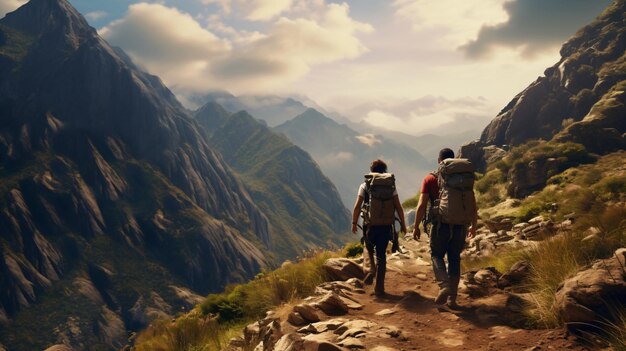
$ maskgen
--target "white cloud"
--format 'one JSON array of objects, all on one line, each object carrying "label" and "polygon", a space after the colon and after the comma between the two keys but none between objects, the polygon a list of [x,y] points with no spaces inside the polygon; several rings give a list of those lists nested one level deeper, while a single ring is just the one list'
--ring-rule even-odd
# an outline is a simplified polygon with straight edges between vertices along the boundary
[{"label": "white cloud", "polygon": [[103,37],[113,45],[122,47],[137,62],[152,73],[160,75],[168,85],[179,92],[198,92],[216,89],[232,91],[236,93],[259,92],[283,86],[307,74],[312,66],[355,58],[368,51],[356,35],[374,30],[370,25],[353,20],[350,16],[348,4],[327,4],[321,13],[316,14],[317,19],[282,17],[269,25],[269,29],[265,33],[249,32],[244,34],[227,26],[221,26],[214,20],[210,26],[227,35],[230,39],[220,38],[199,25],[191,16],[175,9],[156,4],[141,3],[129,6],[128,15],[99,30]]},{"label": "white cloud", "polygon": [[243,15],[247,19],[251,21],[268,21],[272,19],[291,8],[292,4],[292,0],[203,0],[203,4],[217,4],[221,6],[224,13],[226,14],[230,14],[234,11]]},{"label": "white cloud", "polygon": [[413,31],[432,31],[434,40],[441,39],[444,44],[451,45],[455,48],[476,37],[477,33],[483,25],[489,25],[502,22],[507,20],[507,15],[502,6],[506,0],[461,1],[457,0],[394,0],[393,4],[396,11],[396,16],[411,23]]},{"label": "white cloud", "polygon": [[175,85],[202,80],[198,73],[205,69],[210,58],[228,53],[231,49],[230,44],[201,27],[191,16],[174,9],[158,4],[139,3],[130,6],[127,14],[124,18],[114,21],[99,31],[102,36],[113,45],[122,47],[137,63],[143,66],[152,73],[160,75],[166,82]]},{"label": "white cloud", "polygon": [[583,0],[510,0],[505,3],[503,8],[508,14],[508,20],[501,23],[482,26],[475,40],[468,41],[462,48],[469,58],[483,58],[491,55],[495,48],[501,48],[506,47],[521,50],[522,57],[529,58],[543,51],[554,50],[579,29],[581,25],[589,22],[605,8],[610,4],[611,0],[597,0],[593,1]]},{"label": "white cloud", "polygon": [[22,5],[28,1],[24,0],[0,0],[0,17],[4,17],[6,14],[15,10]]},{"label": "white cloud", "polygon": [[349,117],[361,116],[364,122],[380,128],[416,135],[430,133],[447,134],[469,130],[480,129],[493,117],[491,107],[483,98],[474,98],[448,99],[443,97],[426,96],[412,100],[387,98],[383,100],[373,100],[360,104],[342,112]]},{"label": "white cloud", "polygon": [[261,20],[259,21],[269,20],[273,18],[289,8],[292,2],[291,0],[252,0],[250,6],[251,4],[252,11],[249,12],[247,18],[251,20]]},{"label": "white cloud", "polygon": [[378,144],[381,144],[382,142],[381,140],[377,138],[374,134],[363,134],[365,135],[360,135],[355,137],[358,141],[370,147],[372,147]]},{"label": "white cloud", "polygon": [[108,13],[104,11],[93,11],[95,12],[90,12],[86,14],[85,15],[86,18],[92,21],[96,21],[105,17],[109,14]]}]

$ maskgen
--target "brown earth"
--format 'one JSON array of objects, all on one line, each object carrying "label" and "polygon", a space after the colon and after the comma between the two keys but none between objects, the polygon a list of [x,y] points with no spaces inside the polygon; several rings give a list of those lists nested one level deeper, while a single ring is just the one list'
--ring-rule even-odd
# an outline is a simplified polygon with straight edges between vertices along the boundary
[{"label": "brown earth", "polygon": [[[330,320],[366,321],[375,323],[363,328],[361,332],[355,332],[353,337],[341,337],[341,328],[320,333],[308,333],[298,330],[308,325],[294,326],[285,320],[293,306],[285,306],[275,312],[272,316],[281,316],[280,329],[282,335],[295,334],[299,337],[313,340],[318,344],[310,349],[317,350],[327,349],[318,343],[325,342],[334,344],[329,350],[341,349],[394,350],[589,350],[561,329],[525,329],[519,327],[519,316],[515,316],[516,308],[511,305],[511,295],[502,291],[491,290],[488,296],[480,298],[469,298],[467,289],[462,282],[458,302],[461,308],[457,311],[439,307],[432,302],[438,290],[430,264],[427,241],[423,237],[420,242],[409,240],[402,242],[404,254],[395,254],[388,257],[386,287],[387,297],[372,296],[373,286],[359,288],[360,282],[356,282],[354,289],[338,293],[364,306],[360,309],[350,308],[347,314],[336,316],[329,316],[318,310],[322,322]],[[291,348],[309,350],[306,342],[303,347]]]}]

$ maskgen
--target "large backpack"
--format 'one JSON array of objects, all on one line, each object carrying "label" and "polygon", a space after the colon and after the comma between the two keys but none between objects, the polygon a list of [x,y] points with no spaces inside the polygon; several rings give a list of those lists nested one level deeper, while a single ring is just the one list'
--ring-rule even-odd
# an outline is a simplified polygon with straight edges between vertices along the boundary
[{"label": "large backpack", "polygon": [[362,210],[364,224],[368,226],[393,225],[395,220],[394,192],[396,188],[394,175],[390,173],[370,173],[365,176],[365,185],[366,195]]},{"label": "large backpack", "polygon": [[448,158],[441,162],[438,169],[437,174],[439,190],[439,198],[434,201],[433,212],[439,222],[450,224],[466,225],[471,223],[476,215],[476,207],[473,189],[475,178],[475,168],[469,160],[465,159]]}]

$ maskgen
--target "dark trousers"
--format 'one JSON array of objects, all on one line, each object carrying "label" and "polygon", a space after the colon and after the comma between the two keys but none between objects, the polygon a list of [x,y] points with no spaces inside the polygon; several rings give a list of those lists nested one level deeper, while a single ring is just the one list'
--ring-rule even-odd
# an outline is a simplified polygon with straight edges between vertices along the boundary
[{"label": "dark trousers", "polygon": [[[449,288],[452,296],[456,296],[460,274],[460,255],[465,245],[465,240],[467,233],[467,226],[463,225],[451,225],[443,223],[433,225],[430,238],[431,258],[435,277],[440,288]],[[447,271],[443,256],[447,256],[448,262]]]},{"label": "dark trousers", "polygon": [[386,252],[388,244],[392,236],[392,226],[373,226],[368,228],[368,233],[365,242],[368,252],[375,252],[376,256],[376,278],[375,291],[380,292],[384,292],[384,283],[386,268]]}]

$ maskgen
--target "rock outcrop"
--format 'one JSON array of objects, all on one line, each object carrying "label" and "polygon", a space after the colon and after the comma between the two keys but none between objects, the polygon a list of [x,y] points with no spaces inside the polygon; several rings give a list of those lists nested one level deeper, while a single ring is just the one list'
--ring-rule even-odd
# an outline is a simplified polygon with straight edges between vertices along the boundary
[{"label": "rock outcrop", "polygon": [[626,20],[623,15],[626,5],[625,1],[616,1],[593,22],[580,30],[562,46],[560,62],[545,70],[544,74],[523,91],[513,98],[484,130],[479,141],[472,142],[462,147],[461,155],[470,159],[478,166],[479,171],[484,171],[489,162],[485,161],[495,154],[488,150],[523,144],[533,139],[554,140],[562,142],[571,141],[582,144],[591,152],[603,154],[626,148],[626,121],[623,117],[626,110],[625,78]]},{"label": "rock outcrop", "polygon": [[612,257],[594,262],[590,267],[580,271],[562,283],[555,294],[555,307],[568,328],[576,330],[587,330],[591,328],[598,328],[603,331],[607,322],[620,323],[614,313],[617,308],[623,307],[626,290],[626,247],[616,250]]}]

